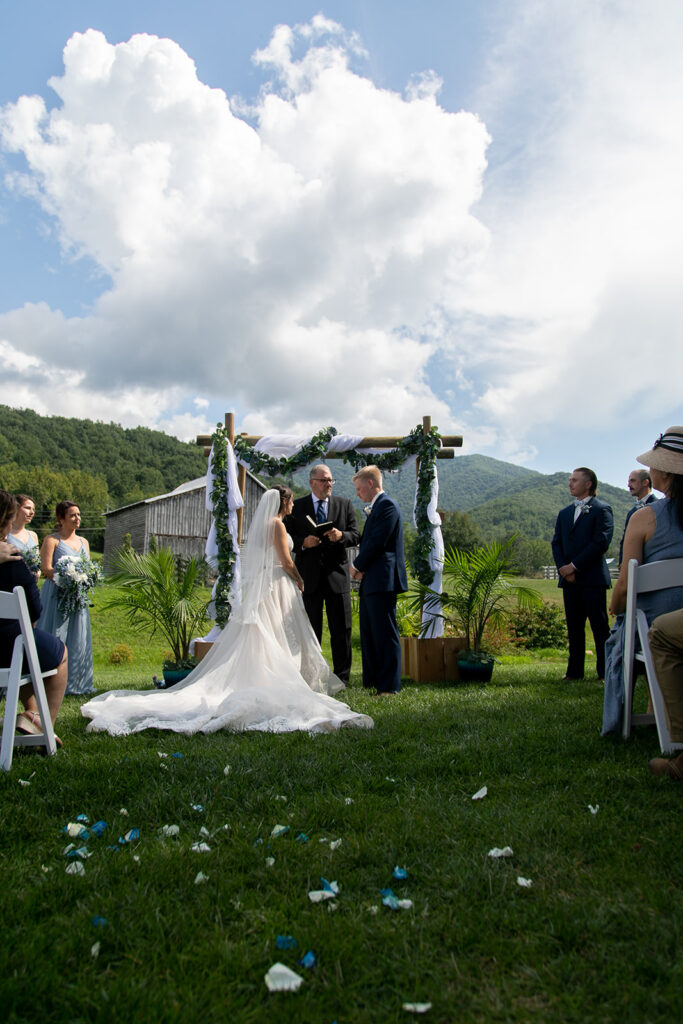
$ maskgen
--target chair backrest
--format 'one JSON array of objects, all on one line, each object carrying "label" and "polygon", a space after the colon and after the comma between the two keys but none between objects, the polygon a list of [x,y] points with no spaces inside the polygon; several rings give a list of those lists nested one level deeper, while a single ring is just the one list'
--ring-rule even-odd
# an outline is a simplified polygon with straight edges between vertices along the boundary
[{"label": "chair backrest", "polygon": [[631,559],[628,566],[628,586],[627,593],[636,596],[637,594],[683,586],[683,557],[656,561],[639,565],[635,559]]},{"label": "chair backrest", "polygon": [[20,586],[16,586],[12,592],[0,591],[0,619],[18,620],[20,627],[24,650],[31,674],[34,680],[42,678],[35,643],[32,624],[30,620],[24,589]]}]

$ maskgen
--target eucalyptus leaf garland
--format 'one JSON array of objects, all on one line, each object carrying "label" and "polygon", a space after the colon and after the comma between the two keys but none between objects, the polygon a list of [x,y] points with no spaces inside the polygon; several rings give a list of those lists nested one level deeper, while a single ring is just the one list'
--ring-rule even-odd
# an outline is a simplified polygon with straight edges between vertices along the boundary
[{"label": "eucalyptus leaf garland", "polygon": [[[428,586],[433,582],[434,573],[430,565],[430,557],[433,547],[432,528],[427,514],[435,471],[437,452],[442,443],[436,426],[425,434],[422,427],[418,425],[391,450],[383,453],[370,453],[352,449],[339,454],[343,461],[352,465],[355,470],[368,465],[377,465],[382,472],[398,471],[408,458],[414,455],[419,459],[416,495],[416,520],[417,534],[412,553],[412,572],[420,582]],[[228,437],[224,427],[219,423],[212,437],[214,483],[211,495],[218,553],[218,576],[215,595],[216,621],[222,628],[228,620],[231,612],[230,594],[233,581],[236,554],[228,527],[227,454]],[[237,458],[255,473],[272,476],[286,476],[318,459],[324,458],[331,438],[339,432],[331,426],[321,430],[293,456],[276,459],[256,450],[242,437],[235,438],[233,446]]]}]

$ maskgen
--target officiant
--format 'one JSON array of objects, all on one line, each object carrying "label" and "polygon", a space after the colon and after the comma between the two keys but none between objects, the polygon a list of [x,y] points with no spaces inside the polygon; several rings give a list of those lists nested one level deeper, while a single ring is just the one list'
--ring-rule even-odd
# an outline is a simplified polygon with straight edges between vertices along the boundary
[{"label": "officiant", "polygon": [[332,495],[334,480],[328,465],[316,464],[311,467],[309,479],[311,493],[294,501],[292,513],[285,520],[285,526],[293,539],[295,564],[304,581],[303,602],[312,627],[319,641],[322,637],[323,607],[325,608],[330,635],[334,673],[347,684],[349,680],[352,656],[351,638],[352,626],[349,568],[346,549],[358,546],[360,538],[355,512],[351,500]]}]

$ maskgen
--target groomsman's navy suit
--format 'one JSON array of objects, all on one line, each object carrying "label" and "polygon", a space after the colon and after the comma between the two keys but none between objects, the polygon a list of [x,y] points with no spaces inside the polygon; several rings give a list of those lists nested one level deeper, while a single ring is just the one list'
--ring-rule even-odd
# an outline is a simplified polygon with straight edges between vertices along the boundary
[{"label": "groomsman's navy suit", "polygon": [[620,543],[619,554],[619,567],[621,566],[623,555],[623,546],[627,527],[631,517],[639,508],[645,505],[651,504],[657,500],[655,493],[650,493],[645,500],[643,505],[634,504],[632,508],[628,512],[625,520],[624,529]]},{"label": "groomsman's navy suit", "polygon": [[319,643],[322,639],[323,617],[323,604],[326,609],[330,638],[334,672],[343,681],[348,683],[352,658],[352,616],[347,548],[357,546],[360,536],[355,512],[350,499],[330,495],[327,499],[328,506],[327,519],[344,535],[339,542],[331,542],[325,537],[319,546],[304,548],[301,542],[312,532],[307,517],[316,522],[316,511],[313,498],[310,494],[294,501],[292,513],[285,520],[285,526],[293,538],[295,563],[304,581],[303,603]]},{"label": "groomsman's navy suit", "polygon": [[400,640],[396,620],[396,595],[408,589],[404,555],[402,521],[398,504],[381,491],[376,498],[366,522],[358,553],[354,561],[355,568],[364,574],[360,589],[360,625],[364,687],[376,687],[378,692],[398,692],[400,688],[401,662]]},{"label": "groomsman's navy suit", "polygon": [[605,658],[604,649],[609,632],[609,624],[606,606],[606,593],[611,581],[605,558],[613,533],[613,517],[611,507],[592,496],[575,519],[576,506],[572,504],[561,510],[557,518],[552,544],[553,556],[558,568],[571,563],[576,567],[575,582],[569,582],[561,577],[559,581],[563,594],[569,644],[569,658],[566,677],[579,679],[584,675],[585,641],[585,627],[587,617],[593,633],[598,677],[603,678]]}]

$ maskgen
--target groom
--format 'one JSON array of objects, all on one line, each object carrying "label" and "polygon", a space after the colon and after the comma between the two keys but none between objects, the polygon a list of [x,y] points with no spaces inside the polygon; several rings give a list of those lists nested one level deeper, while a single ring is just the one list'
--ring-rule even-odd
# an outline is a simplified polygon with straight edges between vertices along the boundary
[{"label": "groom", "polygon": [[350,570],[351,578],[361,580],[360,623],[363,675],[363,686],[376,688],[378,697],[397,693],[400,689],[401,661],[400,641],[396,619],[396,595],[408,589],[404,558],[402,521],[398,504],[382,491],[382,477],[377,465],[363,467],[353,478],[357,495],[369,508],[367,521],[361,538],[359,551]]}]

